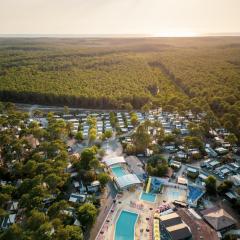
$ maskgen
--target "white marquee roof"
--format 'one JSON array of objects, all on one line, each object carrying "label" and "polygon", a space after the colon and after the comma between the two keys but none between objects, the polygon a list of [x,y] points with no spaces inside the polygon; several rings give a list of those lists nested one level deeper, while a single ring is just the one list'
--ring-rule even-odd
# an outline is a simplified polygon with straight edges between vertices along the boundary
[{"label": "white marquee roof", "polygon": [[124,188],[135,184],[140,184],[141,182],[135,174],[128,174],[121,177],[117,178],[116,179],[117,184],[120,188]]},{"label": "white marquee roof", "polygon": [[108,167],[113,165],[116,164],[122,163],[126,163],[125,159],[123,158],[125,157],[120,156],[118,157],[116,157],[108,158],[104,160],[103,160]]}]

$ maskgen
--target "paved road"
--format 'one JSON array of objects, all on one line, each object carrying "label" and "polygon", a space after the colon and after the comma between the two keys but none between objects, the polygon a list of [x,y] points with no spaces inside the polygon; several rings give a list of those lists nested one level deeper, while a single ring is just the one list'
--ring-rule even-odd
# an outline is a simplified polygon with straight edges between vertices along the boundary
[{"label": "paved road", "polygon": [[107,215],[112,205],[113,201],[116,196],[117,192],[112,182],[111,182],[107,184],[105,193],[102,195],[101,200],[101,206],[99,214],[97,220],[92,229],[90,235],[90,240],[95,240],[96,237]]},{"label": "paved road", "polygon": [[[48,111],[57,112],[64,112],[64,107],[62,106],[47,105],[31,104],[15,103],[16,107],[24,111],[36,110],[37,109],[43,111],[50,112]],[[69,110],[72,111],[82,111],[103,112],[112,112],[110,111],[119,112],[126,112],[126,110],[116,109],[102,109],[84,108],[77,108],[69,107]]]},{"label": "paved road", "polygon": [[[117,191],[114,186],[112,182],[109,182],[106,187],[104,194],[101,197],[101,206],[99,214],[96,222],[91,231],[90,236],[90,240],[94,240],[96,237],[110,209],[114,199],[117,195]],[[103,143],[102,147],[106,152],[106,156],[118,156],[122,155],[122,147],[118,140],[119,139],[109,139],[109,140]]]},{"label": "paved road", "polygon": [[102,144],[102,148],[105,149],[106,153],[106,157],[111,157],[118,156],[122,155],[123,150],[122,146],[119,142],[118,139],[109,139],[109,140],[105,142]]}]

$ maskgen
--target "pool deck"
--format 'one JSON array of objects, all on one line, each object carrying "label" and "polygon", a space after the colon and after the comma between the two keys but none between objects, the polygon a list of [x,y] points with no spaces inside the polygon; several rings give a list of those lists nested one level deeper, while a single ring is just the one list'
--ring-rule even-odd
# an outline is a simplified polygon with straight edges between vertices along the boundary
[{"label": "pool deck", "polygon": [[[116,204],[113,206],[112,211],[110,210],[109,214],[106,219],[100,232],[97,239],[100,240],[114,240],[114,236],[116,223],[119,216],[122,210],[124,210],[136,213],[139,215],[137,221],[135,225],[135,240],[147,239],[151,239],[152,229],[152,225],[151,221],[155,210],[162,202],[157,195],[155,203],[153,203],[140,200],[140,196],[142,192],[142,188],[140,187],[133,192],[126,191],[121,195],[118,196]],[[145,231],[149,228],[149,232]]]},{"label": "pool deck", "polygon": [[163,189],[162,194],[156,194],[155,202],[149,202],[141,199],[143,188],[140,186],[131,191],[125,190],[122,194],[118,194],[116,199],[116,203],[113,204],[97,236],[96,240],[114,240],[115,229],[116,223],[121,212],[123,210],[136,213],[138,214],[138,218],[135,227],[135,240],[146,240],[153,239],[152,235],[153,225],[153,216],[157,208],[164,203],[170,203],[176,200],[185,202],[187,198],[187,192],[185,187],[179,186],[164,186]]},{"label": "pool deck", "polygon": [[[173,202],[174,200],[183,201],[181,202],[186,202],[187,198],[187,191],[183,189],[179,188],[172,187],[168,186],[164,186],[163,189],[163,194],[161,194],[161,197],[162,201],[171,202]],[[175,194],[176,193],[178,194]]]}]

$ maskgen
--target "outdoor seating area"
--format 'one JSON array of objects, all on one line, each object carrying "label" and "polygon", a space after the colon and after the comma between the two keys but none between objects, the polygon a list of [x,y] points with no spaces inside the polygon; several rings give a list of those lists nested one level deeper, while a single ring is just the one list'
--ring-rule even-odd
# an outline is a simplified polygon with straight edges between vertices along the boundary
[{"label": "outdoor seating area", "polygon": [[140,210],[144,210],[144,205],[142,204],[138,204],[131,201],[130,202],[130,207],[139,209]]},{"label": "outdoor seating area", "polygon": [[156,208],[156,213],[159,213],[160,214],[165,212],[171,209],[171,208],[170,204],[166,203],[164,204],[162,204]]},{"label": "outdoor seating area", "polygon": [[[112,207],[109,212],[97,236],[96,240],[107,240],[120,239],[122,233],[119,233],[117,238],[116,235],[116,228],[117,224],[125,228],[120,231],[126,230],[126,235],[132,234],[132,230],[126,228],[130,228],[123,223],[123,214],[124,216],[126,211],[128,217],[133,218],[129,223],[129,225],[134,226],[135,235],[135,239],[140,239],[140,236],[144,236],[144,239],[152,239],[153,235],[153,215],[155,212],[157,206],[159,206],[160,202],[156,201],[156,203],[150,203],[145,201],[141,201],[140,197],[142,193],[142,188],[140,187],[133,192],[129,192],[127,191],[122,194],[118,194],[114,202]],[[135,223],[135,216],[131,213],[138,214],[138,217]],[[124,218],[124,222],[129,221]],[[121,202],[121,204],[118,203]]]},{"label": "outdoor seating area", "polygon": [[157,219],[155,218],[153,222],[153,230],[154,240],[160,240],[161,239],[160,236],[159,220],[160,219]]}]

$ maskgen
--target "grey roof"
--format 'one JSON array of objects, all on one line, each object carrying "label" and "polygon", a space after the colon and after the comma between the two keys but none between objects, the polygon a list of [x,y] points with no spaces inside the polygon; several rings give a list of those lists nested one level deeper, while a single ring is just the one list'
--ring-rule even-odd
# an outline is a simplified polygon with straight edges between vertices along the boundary
[{"label": "grey roof", "polygon": [[233,225],[237,222],[236,221],[230,214],[228,214],[224,209],[215,207],[203,211],[200,213],[202,213],[204,218],[214,229],[218,231],[224,229]]},{"label": "grey roof", "polygon": [[138,184],[142,183],[141,182],[135,174],[129,174],[125,175],[121,177],[116,178],[117,185],[121,188],[123,188],[133,185]]}]

